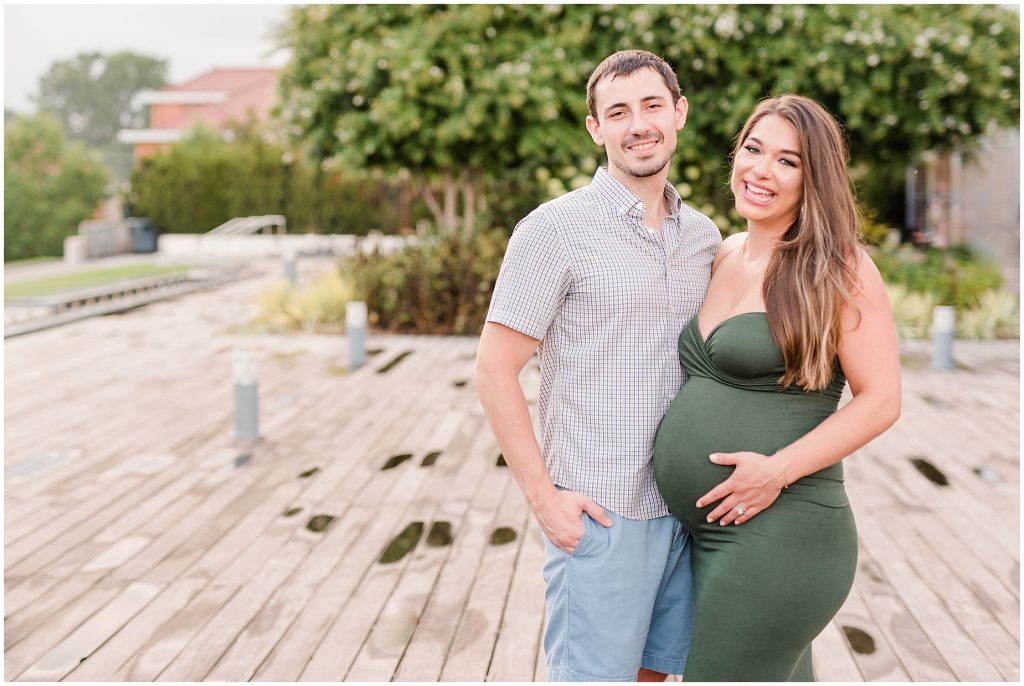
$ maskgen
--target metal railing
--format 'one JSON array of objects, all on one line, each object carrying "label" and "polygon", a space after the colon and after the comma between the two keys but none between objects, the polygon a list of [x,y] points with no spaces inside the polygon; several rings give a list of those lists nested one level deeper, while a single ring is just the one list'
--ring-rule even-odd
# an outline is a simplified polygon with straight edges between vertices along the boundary
[{"label": "metal railing", "polygon": [[283,215],[263,215],[261,216],[235,217],[208,232],[203,236],[244,235],[251,235],[268,228],[274,229],[273,233],[280,235],[287,234],[286,219]]}]

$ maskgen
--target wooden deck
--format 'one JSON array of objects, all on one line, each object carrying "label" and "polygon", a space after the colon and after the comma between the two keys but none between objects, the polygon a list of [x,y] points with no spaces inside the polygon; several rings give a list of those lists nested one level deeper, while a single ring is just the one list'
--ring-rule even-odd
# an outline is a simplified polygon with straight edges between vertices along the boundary
[{"label": "wooden deck", "polygon": [[[543,619],[542,544],[535,526],[500,456],[475,397],[471,375],[476,339],[372,336],[369,347],[380,350],[360,371],[345,375],[345,340],[335,336],[265,336],[245,332],[252,300],[266,279],[240,282],[121,315],[91,319],[6,342],[5,567],[5,679],[14,681],[296,681],[531,681],[545,678],[540,643]],[[1019,679],[1019,363],[1017,342],[957,344],[956,355],[966,368],[946,373],[929,371],[927,345],[906,346],[904,415],[893,430],[847,461],[848,486],[862,544],[855,588],[844,608],[815,644],[815,668],[822,681],[1015,681]],[[252,350],[259,360],[262,441],[248,445],[232,440],[232,352]],[[538,377],[533,365],[525,373],[533,389]]]}]

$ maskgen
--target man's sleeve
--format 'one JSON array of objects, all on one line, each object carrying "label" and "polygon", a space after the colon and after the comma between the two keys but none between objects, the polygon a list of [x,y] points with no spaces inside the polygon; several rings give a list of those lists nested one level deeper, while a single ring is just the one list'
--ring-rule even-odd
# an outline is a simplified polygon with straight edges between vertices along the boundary
[{"label": "man's sleeve", "polygon": [[518,224],[510,239],[493,293],[487,321],[501,324],[539,340],[543,339],[570,287],[571,272],[567,255],[555,228],[536,210]]}]

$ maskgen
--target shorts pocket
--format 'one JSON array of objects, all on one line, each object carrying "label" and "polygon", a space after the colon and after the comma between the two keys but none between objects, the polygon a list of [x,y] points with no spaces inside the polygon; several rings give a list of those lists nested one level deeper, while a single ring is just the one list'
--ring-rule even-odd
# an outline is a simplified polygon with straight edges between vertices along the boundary
[{"label": "shorts pocket", "polygon": [[573,551],[570,555],[572,557],[577,557],[585,548],[589,547],[589,543],[593,538],[593,528],[596,524],[586,512],[582,512],[581,517],[583,525],[583,532]]}]

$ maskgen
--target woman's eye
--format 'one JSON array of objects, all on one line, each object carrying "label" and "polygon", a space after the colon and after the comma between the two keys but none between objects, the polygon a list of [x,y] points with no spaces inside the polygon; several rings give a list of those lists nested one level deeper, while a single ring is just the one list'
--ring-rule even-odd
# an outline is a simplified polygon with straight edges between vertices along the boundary
[{"label": "woman's eye", "polygon": [[745,146],[746,151],[752,154],[757,154],[759,151],[757,147],[752,145],[749,145]]}]

